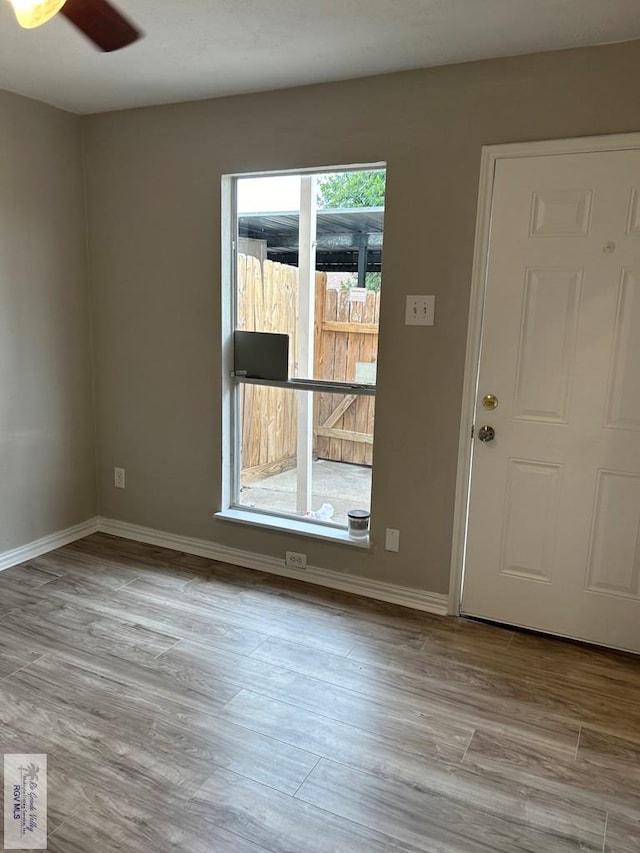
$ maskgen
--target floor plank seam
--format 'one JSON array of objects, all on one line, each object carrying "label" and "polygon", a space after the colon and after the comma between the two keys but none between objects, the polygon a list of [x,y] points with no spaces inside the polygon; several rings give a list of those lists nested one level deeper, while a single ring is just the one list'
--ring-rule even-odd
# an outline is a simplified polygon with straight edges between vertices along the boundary
[{"label": "floor plank seam", "polygon": [[[154,660],[157,660],[177,647],[181,643],[185,641],[184,637],[179,639],[168,648],[163,650],[151,658]],[[136,624],[135,622],[130,624]]]},{"label": "floor plank seam", "polygon": [[32,665],[40,661],[46,657],[48,653],[44,652],[36,658],[8,674],[0,678],[0,681],[5,681],[18,673],[23,671]]},{"label": "floor plank seam", "polygon": [[[278,795],[293,799],[295,795],[274,786],[265,781],[260,781],[239,771],[211,761],[212,772],[199,787],[188,801],[189,803],[198,798],[198,795],[202,790],[216,774],[217,772],[222,771],[227,774],[231,774],[253,785],[267,789]],[[307,752],[307,754],[318,759],[312,769],[307,776],[312,772],[323,759],[323,757]],[[301,787],[301,784],[296,791]]]},{"label": "floor plank seam", "polygon": [[[312,711],[306,711],[299,706],[281,698],[275,699],[267,693],[263,693],[258,689],[242,687],[237,694],[224,704],[220,710],[228,710],[228,706],[243,692],[259,696],[269,701],[286,706],[295,712],[301,710],[305,713],[309,713],[330,723],[335,723],[370,737],[387,742],[389,746],[404,754],[426,760],[426,755],[406,749],[385,735],[377,735],[369,730],[333,717],[328,716],[316,710]],[[315,752],[273,735],[266,734],[263,730],[254,727],[244,722],[233,719],[232,724],[251,732],[268,738],[283,745],[297,749],[315,756]],[[334,761],[330,756],[322,754],[318,758]],[[211,710],[211,716],[219,718],[219,714]],[[472,735],[465,749],[465,756],[472,739]],[[355,765],[345,765],[357,770],[361,769]],[[226,720],[226,717],[220,717],[220,719]]]},{"label": "floor plank seam", "polygon": [[[214,719],[219,719],[269,740],[300,751],[317,758],[314,767],[310,769],[294,794],[285,794],[295,797],[300,789],[322,760],[328,761],[339,765],[351,770],[376,778],[379,774],[371,770],[367,770],[355,763],[345,763],[325,754],[319,754],[288,740],[284,740],[273,735],[265,733],[262,729],[254,727],[241,721],[220,716],[214,709],[208,713]],[[250,690],[246,687],[239,689],[238,693],[222,706],[221,710],[226,709],[243,691],[261,696],[267,699],[297,710],[298,706],[281,699],[276,700],[258,690]],[[329,722],[336,722],[341,725],[367,735],[374,736],[371,732],[358,726],[335,719],[315,711],[313,713]],[[406,754],[423,759],[427,758],[421,754],[407,750],[391,741],[389,745]],[[260,782],[237,771],[231,771],[244,778],[274,790],[284,793],[281,789],[275,788],[265,782]],[[389,778],[400,784],[411,786],[414,784],[402,778],[391,774]],[[465,750],[465,756],[473,737],[472,734]],[[214,765],[223,769],[228,769],[221,765]]]},{"label": "floor plank seam", "polygon": [[[234,683],[233,687],[237,689],[233,696],[226,701],[227,702],[222,703],[220,710],[226,710],[229,704],[233,702],[242,692],[244,688]],[[215,711],[211,711],[211,715],[217,717]],[[239,726],[239,723],[233,723]]]},{"label": "floor plank seam", "polygon": [[[323,685],[336,688],[340,690],[346,690],[364,699],[371,700],[370,694],[361,692],[361,691],[351,686],[347,688],[342,684],[338,682],[329,680],[318,675],[310,675],[303,670],[294,668],[280,664],[275,664],[270,661],[255,657],[253,652],[247,657],[258,662],[284,671],[299,676],[318,682]],[[253,691],[259,693],[257,689]],[[260,694],[265,696],[268,694]]]},{"label": "floor plank seam", "polygon": [[[335,759],[323,757],[322,761],[339,766],[347,770],[354,771],[360,774],[365,775],[377,781],[381,779],[389,779],[396,784],[429,796],[441,796],[429,790],[428,785],[419,782],[413,783],[406,780],[393,776],[385,776],[359,767],[355,767]],[[344,820],[350,821],[360,826],[367,828],[371,828],[343,815],[318,805],[318,803],[311,800],[306,799],[297,792],[295,798],[317,809],[321,809]],[[503,822],[507,822],[513,819],[514,816],[502,815],[498,815],[490,810],[485,810],[477,805],[476,810],[488,817],[492,816]],[[382,834],[385,834],[400,844],[407,843],[405,839],[400,838],[382,830],[376,830]],[[535,825],[530,823],[525,817],[524,821],[517,821],[518,825],[529,828],[535,828]],[[543,853],[552,853],[553,848],[548,848]],[[430,848],[425,848],[424,853],[429,853]],[[603,853],[607,853],[607,851],[603,849]],[[586,849],[581,846],[580,849]]]},{"label": "floor plank seam", "polygon": [[142,579],[142,576],[138,576],[133,578],[122,585],[113,589],[114,592],[119,592],[125,589],[131,585]]},{"label": "floor plank seam", "polygon": [[[271,639],[287,643],[298,648],[334,657],[340,661],[348,660],[334,652],[315,647],[307,646],[274,635],[266,640],[253,652],[248,656],[252,659],[271,666],[276,666],[298,675],[317,680],[339,689],[347,689],[365,698],[370,699],[370,694],[363,692],[352,686],[346,688],[340,679],[331,680],[317,675],[310,675],[305,669],[283,664],[276,664],[267,658],[262,658],[258,656],[262,646]],[[354,659],[349,659],[350,662],[358,665],[361,671],[366,672],[371,669],[375,673],[391,678],[395,675],[405,676],[415,680],[423,686],[433,680],[430,676],[419,673],[406,673],[401,670],[395,669],[383,663],[379,664],[371,661],[365,662]],[[436,688],[442,690],[446,701],[455,701],[458,690],[458,686],[454,684],[449,688],[443,683],[439,685],[436,678]],[[466,668],[478,669],[470,665]]]},{"label": "floor plank seam", "polygon": [[65,576],[60,575],[53,577],[49,580],[43,582],[33,587],[33,591],[40,591],[41,589],[49,584],[55,582]]},{"label": "floor plank seam", "polygon": [[577,761],[578,759],[578,754],[581,737],[582,731],[582,725],[579,726],[575,750],[574,760]]},{"label": "floor plank seam", "polygon": [[[420,782],[412,782],[402,778],[388,774],[384,774],[373,770],[349,764],[337,759],[324,756],[320,756],[320,760],[328,763],[342,768],[348,771],[354,772],[368,777],[377,781],[384,780],[390,780],[398,785],[417,791],[424,793],[428,793],[429,789]],[[296,793],[294,797],[315,806],[311,801],[305,800]]]},{"label": "floor plank seam", "polygon": [[602,853],[607,853],[607,837],[609,817],[609,811],[607,811],[605,817],[605,821],[603,839]]},{"label": "floor plank seam", "polygon": [[[382,829],[375,828],[360,821],[355,820],[351,817],[347,817],[309,800],[302,798],[297,794],[292,798],[312,808],[317,811],[330,815],[335,818],[346,824],[350,824],[366,831],[373,831],[381,838],[393,842],[393,847],[386,848],[391,853],[391,851],[407,851],[407,844],[412,853],[431,853],[431,848],[423,847],[417,848],[412,842],[408,842],[400,837]],[[352,770],[351,766],[329,759],[321,758],[318,764],[322,761],[327,761],[341,766],[348,770]],[[381,778],[365,771],[357,771],[374,778]]]},{"label": "floor plank seam", "polygon": [[474,729],[469,739],[469,741],[466,747],[463,755],[460,761],[461,766],[463,764],[465,760],[470,747],[477,730],[478,729]]},{"label": "floor plank seam", "polygon": [[[254,729],[235,720],[230,720],[225,717],[219,716],[215,711],[211,711],[209,715],[214,719],[231,724],[236,727],[257,735],[264,739],[296,750],[317,759],[312,769],[307,773],[304,781],[298,785],[297,791],[322,759],[327,757],[326,756],[296,745],[260,730]],[[272,786],[265,782],[258,782],[254,779],[236,771],[232,771],[238,775],[256,782],[256,784],[262,784],[266,787],[285,793],[279,789]],[[214,765],[224,769],[229,769],[219,765]],[[291,793],[287,796],[294,796]],[[231,698],[230,702],[234,700]],[[222,707],[226,708],[226,705]]]},{"label": "floor plank seam", "polygon": [[292,796],[293,798],[297,798],[297,794],[308,779],[318,766],[323,758],[323,756],[319,756],[318,759],[314,765],[309,771],[301,782]]},{"label": "floor plank seam", "polygon": [[258,658],[254,657],[260,650],[272,637],[272,635],[268,635],[265,639],[261,641],[257,647],[250,652],[247,656],[248,657],[255,660],[261,660]]}]

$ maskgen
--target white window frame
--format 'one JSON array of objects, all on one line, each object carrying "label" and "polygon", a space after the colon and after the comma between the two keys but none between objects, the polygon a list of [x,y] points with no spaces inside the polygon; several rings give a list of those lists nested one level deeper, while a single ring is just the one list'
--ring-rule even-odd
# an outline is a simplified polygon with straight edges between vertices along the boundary
[{"label": "white window frame", "polygon": [[376,385],[338,382],[310,379],[291,379],[287,381],[272,381],[235,376],[233,372],[233,333],[236,327],[237,269],[237,184],[239,179],[293,175],[310,176],[317,174],[386,169],[386,162],[322,167],[279,171],[240,173],[223,176],[221,189],[222,239],[221,256],[222,266],[221,289],[222,395],[222,474],[221,509],[214,516],[219,519],[341,542],[363,548],[370,548],[369,537],[358,539],[349,537],[347,526],[306,518],[302,516],[243,506],[236,502],[240,484],[240,455],[239,394],[235,393],[242,383],[285,388],[296,391],[313,391],[376,397]]}]

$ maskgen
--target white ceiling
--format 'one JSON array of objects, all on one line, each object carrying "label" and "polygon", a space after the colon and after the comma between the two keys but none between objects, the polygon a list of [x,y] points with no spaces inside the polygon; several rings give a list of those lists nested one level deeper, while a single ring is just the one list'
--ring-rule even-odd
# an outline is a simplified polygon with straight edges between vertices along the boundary
[{"label": "white ceiling", "polygon": [[146,39],[117,53],[100,55],[66,20],[58,17],[36,31],[20,30],[7,0],[0,0],[0,87],[80,113],[196,99],[363,76],[392,71],[640,38],[640,0],[172,0],[117,0],[121,8],[146,32]]}]

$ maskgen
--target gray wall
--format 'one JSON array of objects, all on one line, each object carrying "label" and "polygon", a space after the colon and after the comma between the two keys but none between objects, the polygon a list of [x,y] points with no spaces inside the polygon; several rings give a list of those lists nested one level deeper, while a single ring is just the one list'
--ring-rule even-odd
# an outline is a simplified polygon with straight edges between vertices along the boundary
[{"label": "gray wall", "polygon": [[18,96],[0,92],[0,554],[88,519],[96,514],[95,454],[88,291],[86,284],[86,244],[81,127],[80,118]]},{"label": "gray wall", "polygon": [[[292,90],[94,116],[86,120],[91,282],[94,293],[99,443],[99,502],[105,516],[276,556],[287,548],[306,551],[312,564],[442,593],[448,585],[459,422],[481,145],[640,130],[640,42],[626,44],[454,66]],[[223,173],[382,161],[389,163],[373,493],[373,546],[372,552],[233,525],[211,519],[219,504],[221,468],[220,421],[220,178]],[[404,295],[417,292],[437,294],[437,325],[430,330],[403,326]],[[385,526],[401,528],[401,553],[385,553],[382,540]],[[127,468],[127,490],[113,490],[113,465]]]}]

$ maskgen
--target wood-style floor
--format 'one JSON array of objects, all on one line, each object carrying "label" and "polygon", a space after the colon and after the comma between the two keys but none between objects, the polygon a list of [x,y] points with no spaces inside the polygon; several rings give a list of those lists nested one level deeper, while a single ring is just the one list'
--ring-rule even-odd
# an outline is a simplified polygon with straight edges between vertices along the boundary
[{"label": "wood-style floor", "polygon": [[53,853],[267,853],[485,853],[640,852],[640,659],[461,620],[429,616],[158,548],[97,535],[0,574],[0,744],[2,751],[49,754],[49,850]]}]

